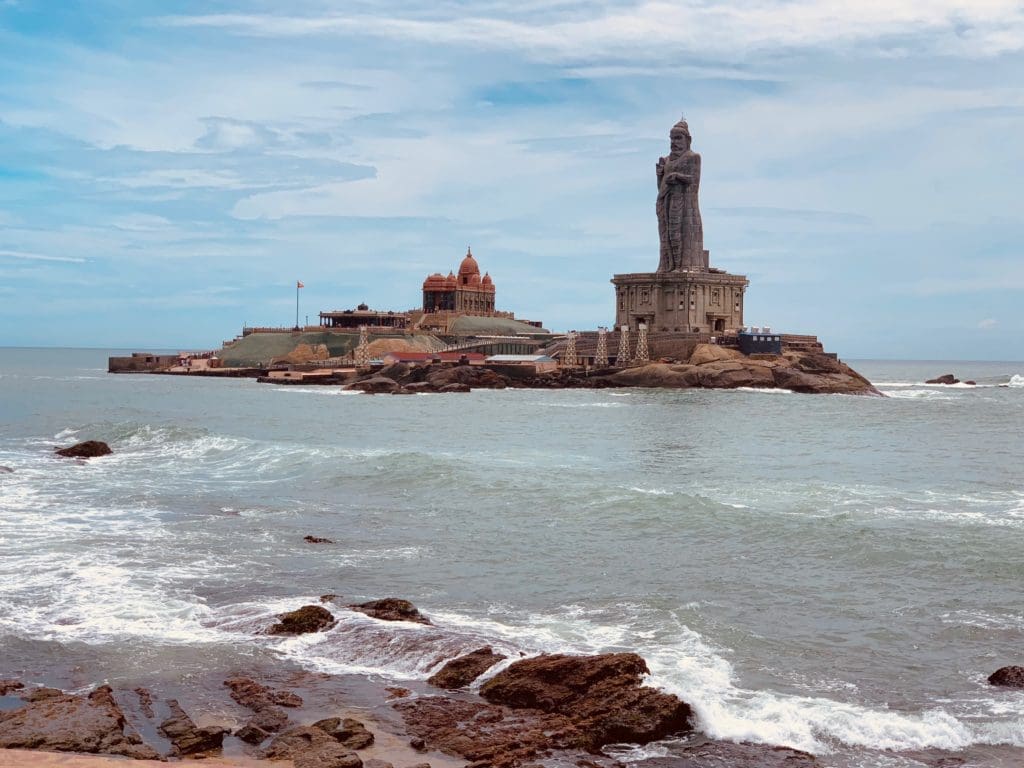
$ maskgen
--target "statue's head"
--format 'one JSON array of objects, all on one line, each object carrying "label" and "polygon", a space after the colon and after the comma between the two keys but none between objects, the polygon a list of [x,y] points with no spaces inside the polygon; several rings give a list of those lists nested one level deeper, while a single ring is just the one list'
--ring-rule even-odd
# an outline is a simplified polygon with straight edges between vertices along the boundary
[{"label": "statue's head", "polygon": [[672,154],[678,154],[689,151],[691,147],[692,138],[686,120],[682,119],[674,125],[670,132],[670,145]]}]

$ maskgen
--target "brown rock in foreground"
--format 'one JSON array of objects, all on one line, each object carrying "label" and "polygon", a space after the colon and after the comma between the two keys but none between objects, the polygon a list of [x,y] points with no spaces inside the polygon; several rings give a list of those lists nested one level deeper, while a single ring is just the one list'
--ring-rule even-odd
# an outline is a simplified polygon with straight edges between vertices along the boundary
[{"label": "brown rock in foreground", "polygon": [[224,681],[224,685],[231,690],[231,698],[239,704],[253,711],[254,715],[233,735],[249,744],[259,744],[271,735],[285,728],[289,721],[288,716],[281,707],[300,707],[303,703],[302,698],[292,692],[284,691],[275,691],[247,677],[239,676]]},{"label": "brown rock in foreground", "polygon": [[624,742],[641,744],[690,731],[691,708],[676,697],[640,684],[647,670],[644,660],[635,654],[622,653],[591,656],[552,655],[523,660],[512,665],[481,686],[481,695],[491,703],[439,696],[399,701],[393,705],[401,714],[410,732],[433,748],[499,768],[515,766],[553,751],[597,751],[606,744]]},{"label": "brown rock in foreground", "polygon": [[250,678],[242,676],[226,679],[223,684],[230,689],[231,698],[239,704],[254,711],[259,711],[269,706],[275,705],[287,707],[300,707],[304,704],[302,698],[296,694],[288,691],[275,691],[258,683]]},{"label": "brown rock in foreground", "polygon": [[160,759],[158,753],[143,742],[141,738],[128,724],[122,711],[114,699],[110,687],[103,685],[84,697],[58,692],[45,695],[18,709],[0,713],[0,748],[14,748],[116,755],[140,759]]},{"label": "brown rock in foreground", "polygon": [[288,725],[289,719],[284,710],[277,706],[271,705],[263,707],[256,711],[243,727],[236,731],[234,735],[241,740],[251,744],[260,744],[272,734],[281,731]]},{"label": "brown rock in foreground", "polygon": [[229,731],[218,727],[209,727],[199,728],[189,716],[180,706],[175,699],[166,701],[171,715],[160,724],[158,731],[172,742],[174,756],[189,756],[206,755],[221,751],[223,737]]},{"label": "brown rock in foreground", "polygon": [[584,733],[583,747],[593,751],[608,743],[625,742],[642,744],[691,729],[691,707],[676,697],[642,685],[642,678],[650,673],[644,660],[633,652],[591,656],[549,655],[516,662],[482,685],[480,695],[488,701],[518,709],[528,708],[568,716]]},{"label": "brown rock in foreground", "polygon": [[988,682],[993,685],[1005,687],[1024,688],[1024,666],[1006,666],[999,669],[988,677]]},{"label": "brown rock in foreground", "polygon": [[479,701],[470,701],[440,696],[397,701],[393,706],[401,715],[409,732],[415,737],[409,744],[418,744],[469,760],[488,764],[496,768],[511,768],[549,751],[580,749],[584,737],[566,716],[546,714],[536,710],[516,710]]},{"label": "brown rock in foreground", "polygon": [[351,609],[381,620],[390,621],[408,621],[427,625],[431,624],[430,620],[421,614],[419,610],[409,601],[397,598],[386,598],[347,606]]},{"label": "brown rock in foreground", "polygon": [[292,760],[295,768],[361,768],[362,762],[356,753],[341,744],[325,731],[315,727],[295,727],[277,736],[261,754],[263,758],[273,760]]},{"label": "brown rock in foreground", "polygon": [[14,691],[21,690],[25,687],[23,683],[17,680],[9,679],[0,679],[0,696],[5,696]]},{"label": "brown rock in foreground", "polygon": [[696,737],[679,746],[673,745],[671,756],[653,758],[632,764],[636,768],[820,768],[820,764],[814,756],[808,753],[786,747],[717,741],[701,737]]},{"label": "brown rock in foreground", "polygon": [[456,689],[466,687],[494,665],[508,657],[501,654],[495,653],[491,647],[487,646],[451,660],[427,680],[429,684],[446,689]]},{"label": "brown rock in foreground", "polygon": [[365,749],[374,743],[375,737],[361,722],[352,718],[335,718],[321,720],[313,724],[312,728],[319,728],[347,748],[354,750]]},{"label": "brown rock in foreground", "polygon": [[113,453],[109,446],[104,442],[100,441],[89,440],[61,449],[55,449],[55,453],[63,457],[84,458],[90,458],[108,455]]},{"label": "brown rock in foreground", "polygon": [[277,635],[293,635],[317,632],[330,627],[334,622],[334,617],[329,611],[321,606],[307,605],[296,610],[279,615],[280,622],[270,627],[267,633]]}]

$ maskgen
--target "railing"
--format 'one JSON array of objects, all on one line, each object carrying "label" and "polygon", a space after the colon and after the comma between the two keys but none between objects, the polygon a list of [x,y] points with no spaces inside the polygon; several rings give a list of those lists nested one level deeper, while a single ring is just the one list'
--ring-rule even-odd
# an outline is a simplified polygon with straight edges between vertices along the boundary
[{"label": "railing", "polygon": [[447,345],[441,348],[438,352],[445,352],[458,351],[491,344],[510,343],[524,343],[537,342],[538,346],[542,343],[529,336],[519,335],[513,336],[479,336],[470,341],[459,342]]}]

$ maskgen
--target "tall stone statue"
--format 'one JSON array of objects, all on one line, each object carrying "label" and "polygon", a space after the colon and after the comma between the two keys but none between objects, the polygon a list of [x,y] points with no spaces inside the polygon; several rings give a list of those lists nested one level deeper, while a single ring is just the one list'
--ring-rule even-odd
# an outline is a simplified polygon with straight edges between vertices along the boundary
[{"label": "tall stone statue", "polygon": [[656,169],[658,183],[657,212],[660,240],[660,260],[658,272],[708,269],[703,245],[703,231],[698,199],[701,170],[701,156],[691,150],[691,137],[686,120],[680,120],[670,131],[670,155],[659,159]]}]

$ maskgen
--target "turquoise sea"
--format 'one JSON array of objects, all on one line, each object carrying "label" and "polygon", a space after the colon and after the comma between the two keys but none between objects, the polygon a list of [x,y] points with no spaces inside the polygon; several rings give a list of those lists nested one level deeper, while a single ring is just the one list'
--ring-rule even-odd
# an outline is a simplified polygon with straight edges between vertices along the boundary
[{"label": "turquoise sea", "polygon": [[[516,390],[396,397],[345,394],[335,387],[274,387],[249,380],[107,375],[107,350],[2,350],[0,354],[0,464],[14,471],[0,474],[0,675],[77,688],[102,682],[130,686],[256,663],[399,681],[425,679],[443,656],[489,644],[514,652],[638,650],[649,662],[653,682],[693,703],[703,729],[719,738],[786,744],[819,753],[827,766],[913,768],[951,751],[973,766],[1024,765],[1024,692],[990,688],[984,679],[999,666],[1024,662],[1024,363],[850,361],[888,397],[809,396],[776,391]],[[324,634],[285,639],[255,634],[275,614],[328,592],[359,599],[399,595],[415,602],[439,627],[387,627],[342,609],[338,626]],[[90,438],[109,441],[115,455],[87,462],[54,458],[52,447]],[[923,380],[949,371],[979,386],[926,386]],[[302,542],[305,534],[330,537],[336,545],[315,547]],[[622,754],[654,754],[672,749],[668,743]]]}]

